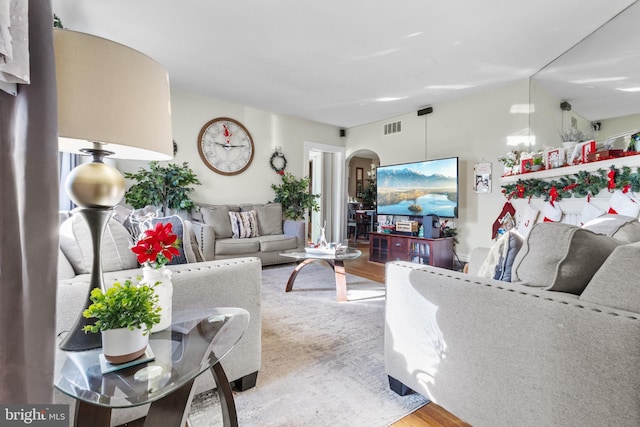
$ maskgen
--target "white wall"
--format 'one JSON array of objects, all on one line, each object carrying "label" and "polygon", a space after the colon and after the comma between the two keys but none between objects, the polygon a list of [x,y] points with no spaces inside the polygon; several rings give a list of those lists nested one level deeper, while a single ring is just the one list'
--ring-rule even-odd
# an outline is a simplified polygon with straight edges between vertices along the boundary
[{"label": "white wall", "polygon": [[[331,145],[344,146],[344,138],[340,138],[338,127],[269,112],[188,92],[172,89],[171,94],[173,131],[174,139],[178,145],[178,153],[171,162],[180,164],[187,161],[203,185],[196,186],[192,198],[197,201],[208,203],[242,203],[246,202],[263,203],[272,200],[274,195],[271,185],[280,183],[280,176],[271,169],[269,160],[276,146],[281,146],[287,161],[286,171],[300,177],[308,175],[308,169],[304,162],[304,140]],[[253,161],[249,168],[241,174],[232,176],[219,175],[208,168],[200,158],[197,146],[197,139],[202,126],[210,120],[217,117],[229,117],[240,121],[250,132],[254,140],[255,152]],[[121,171],[134,172],[140,167],[146,166],[148,162],[119,161],[117,166]]]},{"label": "white wall", "polygon": [[[416,111],[375,123],[348,129],[347,135],[347,155],[361,149],[368,149],[378,153],[381,165],[454,156],[458,156],[460,169],[459,218],[455,224],[459,230],[457,252],[461,259],[466,259],[475,246],[491,246],[491,227],[506,200],[502,194],[498,178],[504,169],[497,158],[510,150],[506,142],[509,135],[517,134],[528,127],[528,114],[510,112],[512,105],[529,104],[529,83],[527,78],[504,86],[457,100],[433,105],[433,113],[418,117]],[[493,163],[492,190],[490,194],[474,194],[472,181],[474,164],[483,161]],[[382,124],[402,119],[402,132],[389,136],[382,136]]]},{"label": "white wall", "polygon": [[[640,130],[640,114],[635,114],[626,116],[602,120],[600,130],[598,134],[598,141],[605,141],[608,137],[631,131],[632,130]],[[615,141],[615,145],[614,148],[623,149],[628,148],[624,145],[630,142],[628,138],[624,139],[622,137],[620,141]]]}]

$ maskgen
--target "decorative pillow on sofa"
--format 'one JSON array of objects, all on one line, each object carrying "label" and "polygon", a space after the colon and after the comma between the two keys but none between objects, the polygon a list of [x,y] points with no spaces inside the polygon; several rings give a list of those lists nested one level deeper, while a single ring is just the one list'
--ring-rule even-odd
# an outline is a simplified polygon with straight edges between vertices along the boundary
[{"label": "decorative pillow on sofa", "polygon": [[511,282],[512,277],[512,266],[515,258],[522,246],[523,240],[522,236],[516,230],[510,230],[499,237],[490,250],[489,253],[478,271],[478,276],[490,278],[498,280]]},{"label": "decorative pillow on sofa", "polygon": [[257,219],[255,209],[250,211],[234,212],[229,212],[229,216],[231,224],[233,238],[250,238],[259,236]]},{"label": "decorative pillow on sofa", "polygon": [[279,203],[266,203],[268,204],[246,205],[240,205],[242,211],[248,211],[255,210],[256,214],[259,232],[261,236],[270,235],[279,235],[283,234],[283,220],[282,205]]},{"label": "decorative pillow on sofa", "polygon": [[569,224],[544,222],[535,224],[515,259],[512,271],[512,281],[523,281],[526,285],[544,288],[548,290],[571,293],[580,295],[595,273],[611,253],[621,242],[611,237],[600,234]]},{"label": "decorative pillow on sofa", "polygon": [[640,294],[638,288],[640,281],[640,269],[635,267],[640,257],[640,242],[618,246],[601,266],[580,296],[580,300],[592,302],[614,308],[640,313]]},{"label": "decorative pillow on sofa", "polygon": [[602,234],[613,237],[624,243],[634,243],[640,241],[640,222],[637,218],[623,215],[611,214],[605,214],[590,221],[584,224],[582,227],[598,234]]},{"label": "decorative pillow on sofa", "polygon": [[[89,228],[83,216],[79,214],[74,214],[60,225],[60,248],[71,264],[76,274],[83,274],[90,273],[93,260],[92,241]],[[124,226],[114,219],[110,219],[104,232],[101,244],[101,256],[103,271],[106,272],[138,268],[136,255],[131,250],[130,235]]]}]

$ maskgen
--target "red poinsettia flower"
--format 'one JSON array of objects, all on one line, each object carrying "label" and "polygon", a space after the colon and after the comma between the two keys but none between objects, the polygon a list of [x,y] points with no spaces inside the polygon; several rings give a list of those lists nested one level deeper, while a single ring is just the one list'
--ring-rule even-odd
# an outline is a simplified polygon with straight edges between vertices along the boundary
[{"label": "red poinsettia flower", "polygon": [[147,264],[153,267],[158,268],[164,265],[172,259],[174,255],[179,255],[177,235],[172,232],[172,223],[163,224],[158,222],[154,229],[146,230],[143,236],[131,250],[136,254],[139,264]]}]

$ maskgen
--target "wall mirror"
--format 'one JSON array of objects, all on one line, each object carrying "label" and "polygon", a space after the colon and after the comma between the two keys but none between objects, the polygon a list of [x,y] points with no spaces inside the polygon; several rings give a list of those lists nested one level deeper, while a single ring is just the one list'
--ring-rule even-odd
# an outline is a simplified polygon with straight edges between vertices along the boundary
[{"label": "wall mirror", "polygon": [[610,148],[627,148],[630,132],[640,130],[640,33],[637,26],[640,21],[640,1],[635,1],[628,7],[562,55],[532,76],[530,80],[530,128],[532,145],[528,151],[535,151],[548,147],[560,147],[563,141],[561,134],[570,129],[577,129],[595,139],[600,147],[609,144]]}]

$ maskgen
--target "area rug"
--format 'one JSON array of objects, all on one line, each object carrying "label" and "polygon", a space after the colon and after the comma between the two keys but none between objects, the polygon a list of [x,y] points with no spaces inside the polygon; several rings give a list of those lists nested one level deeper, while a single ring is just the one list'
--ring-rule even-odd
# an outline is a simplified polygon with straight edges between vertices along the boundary
[{"label": "area rug", "polygon": [[[385,285],[352,275],[347,274],[348,302],[337,303],[333,271],[321,264],[314,263],[303,268],[298,275],[292,292],[285,293],[285,285],[294,265],[267,267],[263,269],[262,297],[263,301],[262,323],[263,327],[262,362],[256,387],[234,395],[240,426],[303,426],[307,427],[346,426],[387,426],[425,404],[427,400],[420,395],[399,396],[390,390],[384,369],[383,346]],[[222,425],[216,393],[208,392],[195,397],[189,419],[190,427],[206,427]]]}]

